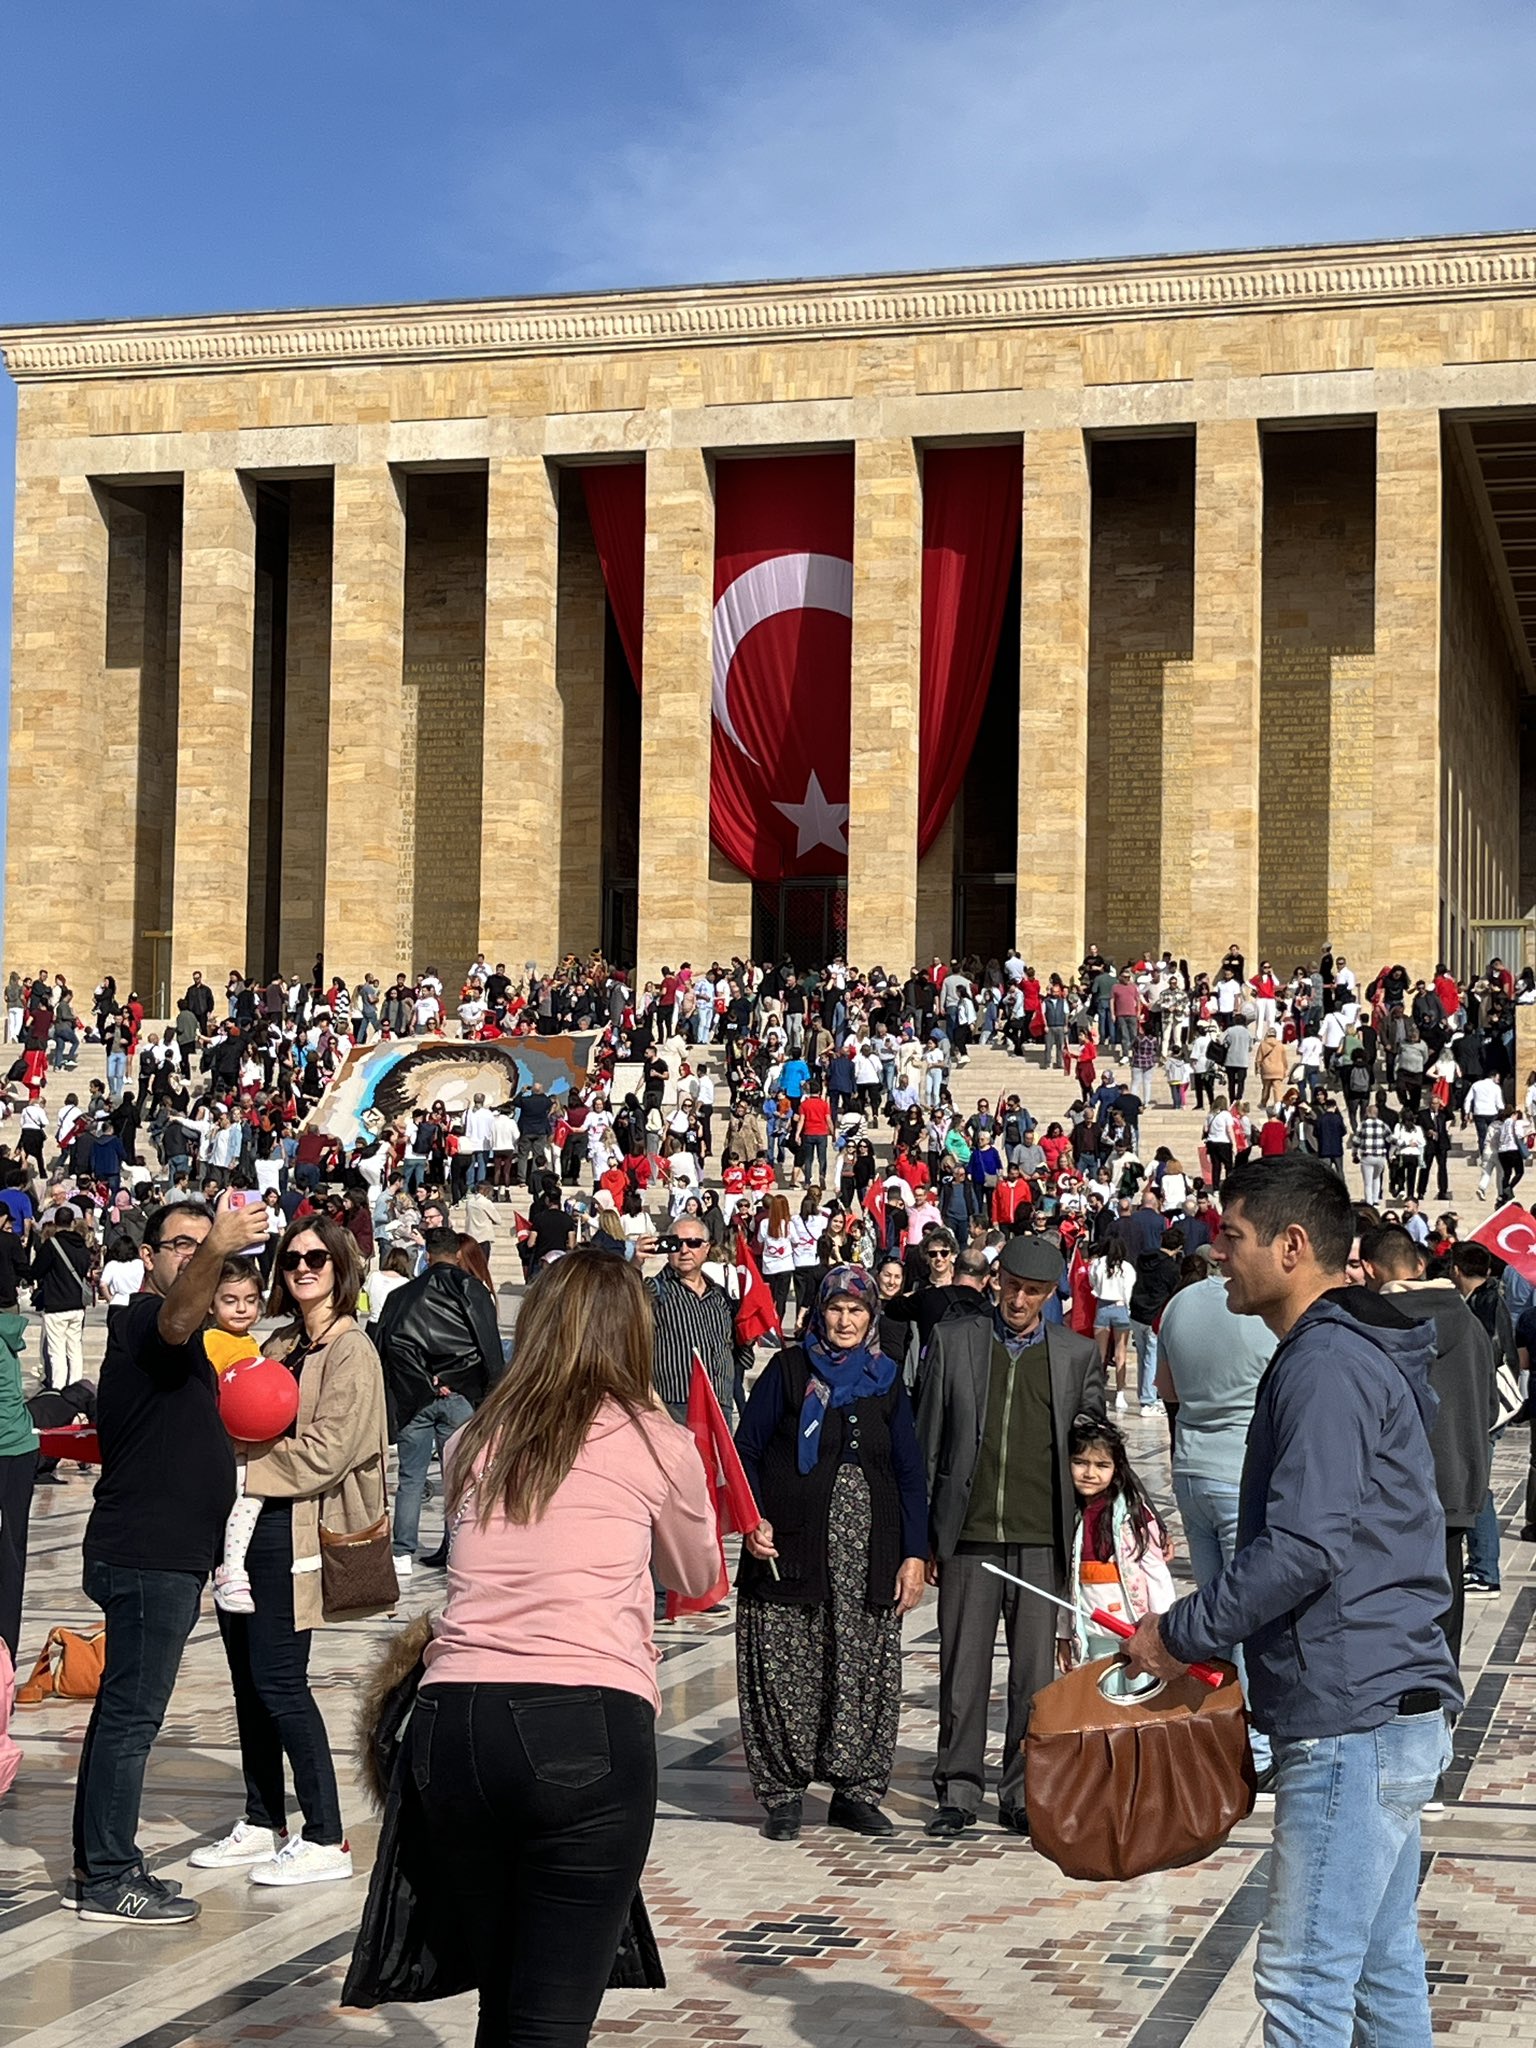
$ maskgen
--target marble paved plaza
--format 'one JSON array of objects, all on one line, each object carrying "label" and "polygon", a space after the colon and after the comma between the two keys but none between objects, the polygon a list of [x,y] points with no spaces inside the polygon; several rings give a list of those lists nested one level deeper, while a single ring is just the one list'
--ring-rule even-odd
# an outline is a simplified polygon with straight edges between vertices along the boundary
[{"label": "marble paved plaza", "polygon": [[[765,1843],[747,1788],[734,1702],[732,1619],[727,1613],[662,1628],[662,1806],[645,1887],[669,1975],[665,1991],[610,1995],[598,2031],[637,2048],[890,2048],[890,2044],[1128,2043],[1134,2048],[1233,2048],[1258,2038],[1250,1969],[1266,1876],[1269,1822],[1256,1815],[1217,1856],[1192,1869],[1121,1886],[1070,1883],[1025,1843],[985,1825],[957,1846],[932,1845],[920,1834],[937,1713],[933,1596],[908,1622],[905,1708],[892,1810],[901,1824],[893,1841],[871,1845],[822,1826],[819,1794],[797,1845]],[[466,2048],[473,2035],[472,2000],[360,2015],[336,2003],[365,1882],[261,1894],[239,1874],[189,1872],[186,1856],[238,1817],[240,1788],[233,1709],[211,1610],[196,1629],[148,1780],[142,1839],[156,1871],[181,1877],[204,1906],[193,1930],[160,1932],[83,1925],[58,1907],[57,1884],[69,1867],[69,1810],[86,1706],[69,1702],[21,1712],[22,1776],[0,1808],[0,2048],[212,2048],[250,2041],[290,2048],[387,2041],[405,2048]],[[1438,2033],[1457,2045],[1532,2039],[1536,2011],[1536,1548],[1506,1542],[1503,1596],[1469,1609],[1468,1694],[1446,1815],[1426,1824],[1422,1911]],[[35,1652],[49,1624],[93,1617],[78,1589],[79,1546],[92,1481],[78,1474],[37,1496],[25,1650]],[[356,1678],[394,1622],[325,1630],[315,1641],[317,1689],[336,1742],[353,1848],[366,1868],[375,1835],[348,1754]],[[1159,1418],[1130,1422],[1140,1462],[1166,1498],[1165,1432]],[[1497,1479],[1506,1528],[1516,1519],[1524,1437],[1501,1448]],[[417,1573],[400,1613],[417,1612],[441,1592],[436,1575]]]}]

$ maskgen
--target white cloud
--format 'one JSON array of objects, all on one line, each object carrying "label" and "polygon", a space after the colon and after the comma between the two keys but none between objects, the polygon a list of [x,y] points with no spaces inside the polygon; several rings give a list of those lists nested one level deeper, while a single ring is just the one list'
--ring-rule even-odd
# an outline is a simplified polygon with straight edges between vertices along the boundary
[{"label": "white cloud", "polygon": [[1502,3],[1455,10],[1417,0],[1254,5],[1252,0],[993,0],[993,4],[838,6],[781,10],[782,45],[676,45],[680,70],[673,105],[632,109],[633,137],[604,147],[589,135],[565,156],[564,175],[530,180],[526,162],[489,171],[470,195],[471,239],[484,250],[515,216],[517,242],[540,246],[551,283],[588,286],[821,273],[1510,227],[1536,218],[1526,95],[1536,53],[1536,10]]}]

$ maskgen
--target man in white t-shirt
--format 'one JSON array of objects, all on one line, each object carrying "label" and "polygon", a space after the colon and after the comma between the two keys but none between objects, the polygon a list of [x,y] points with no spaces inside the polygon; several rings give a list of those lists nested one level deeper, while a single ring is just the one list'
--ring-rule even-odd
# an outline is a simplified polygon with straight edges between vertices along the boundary
[{"label": "man in white t-shirt", "polygon": [[464,1159],[464,1183],[467,1191],[487,1179],[490,1154],[494,1147],[495,1121],[482,1093],[477,1093],[465,1114],[460,1149]]}]

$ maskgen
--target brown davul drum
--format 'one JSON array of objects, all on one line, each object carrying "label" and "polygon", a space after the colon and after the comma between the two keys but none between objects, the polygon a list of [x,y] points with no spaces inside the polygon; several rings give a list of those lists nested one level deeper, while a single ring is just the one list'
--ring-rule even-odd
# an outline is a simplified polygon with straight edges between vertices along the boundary
[{"label": "brown davul drum", "polygon": [[1225,1682],[1216,1690],[1188,1675],[1167,1682],[1132,1677],[1122,1659],[1111,1657],[1086,1663],[1035,1694],[1025,1744],[1026,1804],[1033,1845],[1068,1876],[1096,1881],[1121,1880],[1196,1862],[1214,1851],[1254,1806],[1255,1784],[1243,1699],[1234,1669],[1224,1665]]}]

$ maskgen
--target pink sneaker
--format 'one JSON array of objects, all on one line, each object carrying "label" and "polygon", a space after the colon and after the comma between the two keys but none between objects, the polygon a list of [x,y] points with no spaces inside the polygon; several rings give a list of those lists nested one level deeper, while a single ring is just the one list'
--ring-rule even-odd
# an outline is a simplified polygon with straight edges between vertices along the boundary
[{"label": "pink sneaker", "polygon": [[214,1572],[213,1596],[216,1607],[227,1613],[246,1615],[254,1614],[256,1610],[249,1577],[244,1571],[220,1565]]}]

